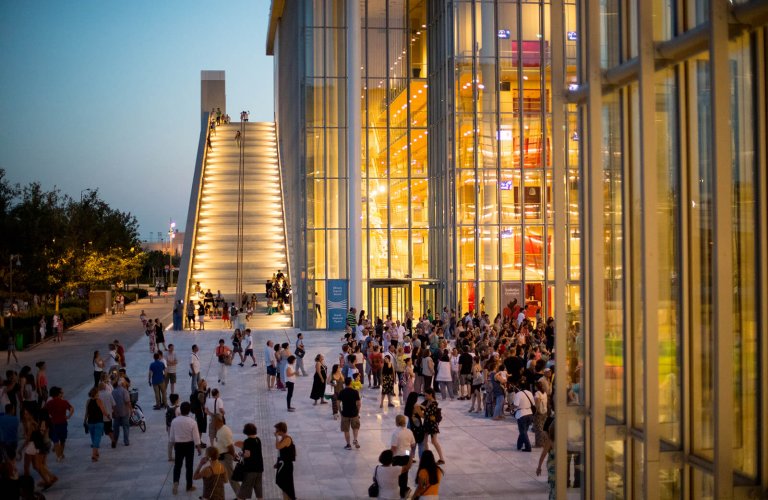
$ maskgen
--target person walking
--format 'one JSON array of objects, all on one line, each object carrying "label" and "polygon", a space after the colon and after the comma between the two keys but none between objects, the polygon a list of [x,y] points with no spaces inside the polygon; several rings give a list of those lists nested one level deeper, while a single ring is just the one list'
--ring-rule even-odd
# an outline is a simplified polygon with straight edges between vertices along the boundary
[{"label": "person walking", "polygon": [[119,439],[121,428],[123,431],[123,440],[125,447],[130,445],[129,437],[130,417],[132,409],[130,399],[130,395],[126,387],[126,383],[125,379],[120,379],[117,383],[116,387],[112,390],[112,397],[115,403],[113,411],[113,431],[112,448],[115,448]]},{"label": "person walking", "polygon": [[189,373],[191,380],[191,392],[195,392],[198,388],[199,383],[200,379],[201,365],[200,360],[198,355],[199,349],[196,344],[192,346],[192,353],[190,357],[189,365],[190,365]]},{"label": "person walking", "polygon": [[226,385],[227,368],[232,362],[232,356],[230,350],[226,345],[224,339],[220,339],[215,351],[219,366],[218,375],[218,382],[222,385]]},{"label": "person walking", "polygon": [[234,444],[242,449],[242,460],[245,470],[244,478],[237,493],[237,500],[243,500],[250,499],[253,493],[257,499],[263,499],[263,486],[262,479],[264,468],[261,442],[257,434],[257,428],[255,424],[251,423],[246,423],[243,429],[243,433],[247,438],[243,441],[239,441]]},{"label": "person walking", "polygon": [[165,364],[160,359],[161,357],[159,353],[155,353],[153,356],[154,361],[149,365],[148,378],[148,384],[153,389],[155,397],[155,403],[154,410],[159,410],[166,406],[165,375]]},{"label": "person walking", "polygon": [[244,361],[250,357],[252,361],[252,367],[257,367],[257,363],[255,359],[253,348],[253,341],[250,329],[245,329],[245,336],[243,339],[244,357],[241,361],[240,366],[244,366]]},{"label": "person walking", "polygon": [[296,380],[296,374],[295,367],[296,357],[293,355],[289,355],[287,358],[287,362],[285,370],[285,380],[287,391],[287,409],[289,412],[293,412],[296,410],[291,405],[292,395],[293,397],[294,388]]},{"label": "person walking", "polygon": [[307,376],[303,360],[306,354],[305,348],[303,340],[303,335],[300,331],[297,335],[297,339],[294,354],[297,358],[296,365],[296,369],[297,375],[303,376]]},{"label": "person walking", "polygon": [[359,414],[361,406],[361,402],[360,393],[351,387],[352,379],[348,377],[345,380],[345,387],[340,393],[338,398],[341,405],[341,424],[340,428],[344,435],[346,443],[345,448],[347,451],[352,449],[350,442],[350,429],[352,430],[354,447],[359,449],[358,435],[360,427],[360,421]]},{"label": "person walking", "polygon": [[50,437],[54,445],[54,450],[57,462],[63,461],[65,457],[64,452],[67,436],[68,438],[68,420],[73,416],[75,409],[67,400],[63,399],[63,390],[55,386],[50,389],[50,395],[51,399],[46,402],[44,407],[48,414],[51,422]]},{"label": "person walking", "polygon": [[532,410],[534,398],[530,391],[526,389],[519,389],[515,394],[513,400],[513,405],[515,409],[515,418],[517,421],[519,433],[517,443],[517,450],[525,452],[532,452],[532,447],[528,435],[528,428],[530,427],[532,419]]},{"label": "person walking", "polygon": [[88,394],[89,398],[86,404],[85,412],[91,441],[91,447],[92,453],[91,458],[92,462],[97,462],[99,458],[99,452],[100,444],[104,429],[104,419],[108,416],[107,411],[98,395],[98,387],[92,387]]},{"label": "person walking", "polygon": [[310,395],[310,399],[314,401],[313,405],[317,405],[319,399],[321,404],[327,404],[324,398],[325,386],[327,379],[327,368],[324,362],[324,357],[322,354],[318,354],[315,358],[315,372],[313,376],[313,383]]},{"label": "person walking", "polygon": [[275,481],[277,486],[282,490],[284,500],[295,500],[296,496],[295,493],[293,473],[293,463],[296,458],[296,450],[295,445],[291,437],[287,433],[287,424],[284,422],[278,422],[274,427],[276,440],[275,447],[278,451],[278,458],[275,466],[276,472]]},{"label": "person walking", "polygon": [[172,491],[174,495],[178,494],[178,488],[181,472],[182,464],[184,464],[186,469],[186,491],[194,491],[196,488],[192,485],[193,477],[193,467],[194,451],[196,447],[200,448],[200,434],[195,420],[189,417],[190,411],[190,405],[187,401],[180,405],[180,415],[171,422],[169,433],[169,439],[174,447],[173,489]]}]

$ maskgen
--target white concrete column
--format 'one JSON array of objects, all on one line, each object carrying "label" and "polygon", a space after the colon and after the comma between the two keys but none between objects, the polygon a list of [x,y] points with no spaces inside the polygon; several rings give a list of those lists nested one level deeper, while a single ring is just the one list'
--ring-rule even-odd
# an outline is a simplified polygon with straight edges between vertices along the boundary
[{"label": "white concrete column", "polygon": [[348,260],[349,296],[349,306],[359,310],[364,307],[362,292],[362,247],[361,164],[361,111],[360,107],[361,97],[361,19],[360,0],[346,0],[347,34],[346,38],[347,46],[346,62],[347,84],[347,150],[349,215],[348,222],[348,242],[349,256]]}]

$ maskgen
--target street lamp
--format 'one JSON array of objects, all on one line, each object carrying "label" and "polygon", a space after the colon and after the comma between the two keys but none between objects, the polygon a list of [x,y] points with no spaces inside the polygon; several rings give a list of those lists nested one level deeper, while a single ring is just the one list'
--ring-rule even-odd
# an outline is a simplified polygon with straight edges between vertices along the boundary
[{"label": "street lamp", "polygon": [[13,307],[14,303],[13,288],[13,270],[14,262],[17,266],[21,266],[20,254],[11,254],[9,260],[9,268],[10,290],[10,298],[11,302],[10,309],[10,323],[11,335],[13,331],[13,324],[14,312]]},{"label": "street lamp", "polygon": [[176,235],[176,223],[170,218],[169,241],[169,282],[168,286],[171,287],[173,280],[173,267],[172,263],[173,251],[173,241]]}]

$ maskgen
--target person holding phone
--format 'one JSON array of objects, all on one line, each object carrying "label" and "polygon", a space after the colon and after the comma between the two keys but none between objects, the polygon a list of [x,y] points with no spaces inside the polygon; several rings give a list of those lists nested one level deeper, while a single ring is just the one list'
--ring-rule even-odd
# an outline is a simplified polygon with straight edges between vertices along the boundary
[{"label": "person holding phone", "polygon": [[296,449],[293,440],[287,433],[287,424],[284,422],[279,422],[274,425],[275,431],[275,446],[278,451],[278,458],[275,465],[276,473],[275,481],[277,486],[281,489],[285,500],[296,500],[293,473],[293,463],[296,458]]}]

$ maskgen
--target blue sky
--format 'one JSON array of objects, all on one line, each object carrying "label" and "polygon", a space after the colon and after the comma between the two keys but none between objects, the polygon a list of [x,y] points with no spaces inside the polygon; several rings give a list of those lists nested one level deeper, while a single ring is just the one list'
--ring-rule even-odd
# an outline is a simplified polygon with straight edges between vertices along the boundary
[{"label": "blue sky", "polygon": [[186,218],[199,131],[200,95],[200,70],[226,70],[228,113],[237,121],[240,110],[249,109],[252,121],[273,121],[272,58],[264,55],[270,0],[161,0],[106,1],[102,0],[0,1],[0,164],[12,182],[39,181],[45,189],[56,187],[78,199],[82,190],[98,188],[102,198],[115,208],[133,213],[139,220],[142,239],[157,239],[157,231],[167,232],[170,217],[183,229]]}]

